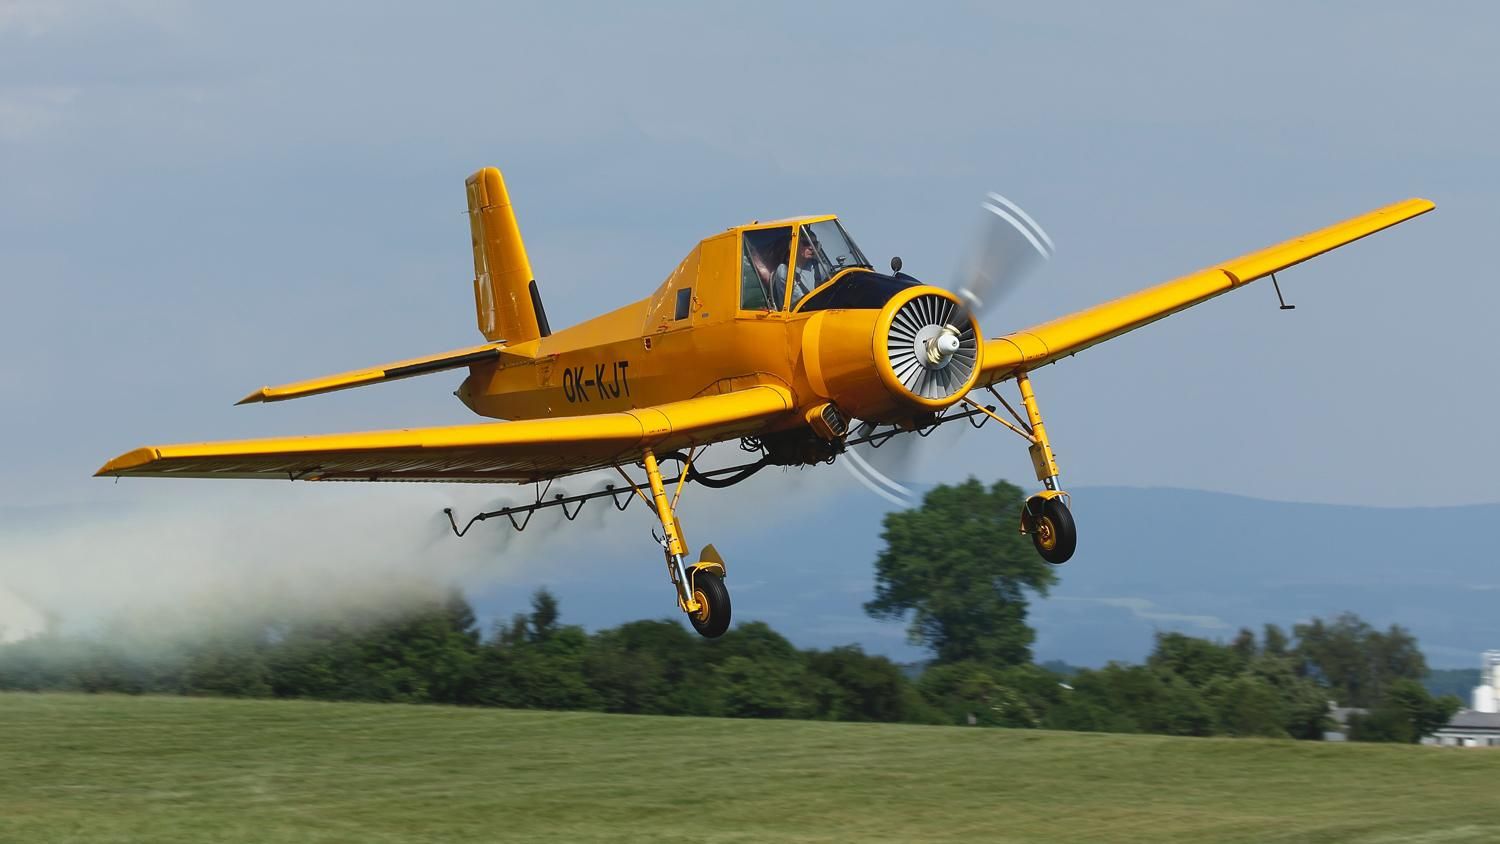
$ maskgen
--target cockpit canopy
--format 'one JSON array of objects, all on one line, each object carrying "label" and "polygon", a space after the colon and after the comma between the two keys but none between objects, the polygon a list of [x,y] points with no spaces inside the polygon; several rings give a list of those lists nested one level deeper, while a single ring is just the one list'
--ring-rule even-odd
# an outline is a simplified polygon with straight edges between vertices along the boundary
[{"label": "cockpit canopy", "polygon": [[869,270],[871,265],[835,218],[825,218],[815,221],[745,229],[742,236],[740,302],[741,309],[771,311],[792,310],[816,289],[845,271],[855,268]]}]

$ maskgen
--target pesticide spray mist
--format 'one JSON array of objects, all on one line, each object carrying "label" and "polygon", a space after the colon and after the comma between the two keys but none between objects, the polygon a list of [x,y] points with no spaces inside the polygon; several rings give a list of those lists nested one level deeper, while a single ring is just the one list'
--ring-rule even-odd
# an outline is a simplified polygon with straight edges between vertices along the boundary
[{"label": "pesticide spray mist", "polygon": [[[588,503],[571,523],[555,508],[536,513],[524,533],[515,531],[503,516],[475,526],[463,539],[455,537],[442,509],[452,507],[461,527],[473,513],[536,501],[532,487],[423,484],[360,485],[147,480],[121,483],[98,506],[17,517],[0,512],[0,641],[16,641],[49,630],[112,635],[126,627],[141,641],[189,641],[274,620],[280,623],[396,611],[461,588],[468,595],[502,592],[509,582],[529,591],[538,574],[563,567],[576,577],[582,562],[620,553],[640,561],[640,577],[660,576],[650,535],[655,520],[639,501],[618,513],[608,497]],[[695,535],[733,548],[745,534],[793,519],[815,518],[834,505],[882,506],[841,470],[813,467],[766,472],[731,490],[688,489],[680,510]],[[564,478],[553,484],[547,495],[590,492],[621,480],[612,472]],[[641,613],[660,612],[661,606],[650,604]],[[756,518],[747,522],[746,507],[753,506]],[[932,450],[937,437],[922,442]]]},{"label": "pesticide spray mist", "polygon": [[86,633],[128,617],[131,627],[156,627],[160,637],[189,637],[270,617],[290,621],[349,611],[397,610],[455,587],[467,590],[492,588],[526,565],[543,564],[575,543],[556,513],[539,512],[525,533],[517,533],[501,518],[461,539],[454,537],[442,508],[453,507],[458,514],[520,503],[524,494],[515,488],[399,485],[388,487],[246,484],[189,481],[177,484],[137,483],[124,503],[0,525],[0,641],[14,641],[51,629]]}]

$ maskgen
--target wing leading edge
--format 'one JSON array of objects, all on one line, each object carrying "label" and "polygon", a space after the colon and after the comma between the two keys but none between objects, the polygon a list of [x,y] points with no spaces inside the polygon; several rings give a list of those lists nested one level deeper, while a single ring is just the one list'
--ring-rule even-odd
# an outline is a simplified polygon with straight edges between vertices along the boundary
[{"label": "wing leading edge", "polygon": [[637,460],[643,448],[671,449],[743,435],[793,408],[792,393],[778,386],[760,385],[733,392],[616,413],[442,427],[142,447],[118,456],[100,469],[95,476],[158,477],[263,478],[287,480],[517,482],[537,481]]},{"label": "wing leading edge", "polygon": [[1284,269],[1432,210],[1436,206],[1428,200],[1415,198],[1399,202],[1285,242],[1200,271],[985,343],[980,384],[994,383],[1021,372],[1030,371]]}]

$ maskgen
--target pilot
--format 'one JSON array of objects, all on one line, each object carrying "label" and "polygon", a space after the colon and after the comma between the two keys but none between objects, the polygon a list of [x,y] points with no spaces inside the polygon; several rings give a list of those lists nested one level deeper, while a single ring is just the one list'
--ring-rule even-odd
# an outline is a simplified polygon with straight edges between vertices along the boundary
[{"label": "pilot", "polygon": [[772,294],[771,272],[763,254],[757,249],[747,249],[747,258],[750,265],[749,269],[757,283],[746,289],[743,295],[742,307],[750,309],[771,309],[773,301],[777,310],[780,306],[780,299]]},{"label": "pilot", "polygon": [[[799,243],[799,253],[791,300],[794,305],[826,279],[821,264],[817,259],[815,245],[805,233]],[[773,277],[773,289],[781,290],[786,282],[787,266],[785,261],[778,266]]]}]

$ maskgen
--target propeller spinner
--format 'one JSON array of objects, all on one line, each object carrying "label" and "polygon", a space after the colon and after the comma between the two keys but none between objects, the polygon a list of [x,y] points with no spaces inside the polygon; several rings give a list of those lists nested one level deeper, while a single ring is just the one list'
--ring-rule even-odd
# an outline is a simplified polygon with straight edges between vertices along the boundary
[{"label": "propeller spinner", "polygon": [[[948,289],[958,298],[959,304],[933,296],[934,303],[912,301],[893,318],[887,343],[891,364],[903,386],[916,395],[933,400],[950,398],[954,391],[967,384],[975,362],[978,318],[1012,293],[1055,253],[1052,239],[1038,223],[1017,204],[997,193],[988,193],[981,205],[981,221]],[[915,506],[918,496],[910,489],[916,464],[916,437],[913,442],[876,449],[867,444],[850,448],[845,466],[869,490],[900,507]],[[862,422],[856,434],[868,435],[875,427]]]}]

